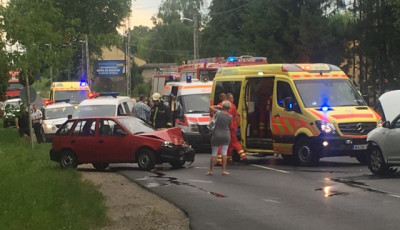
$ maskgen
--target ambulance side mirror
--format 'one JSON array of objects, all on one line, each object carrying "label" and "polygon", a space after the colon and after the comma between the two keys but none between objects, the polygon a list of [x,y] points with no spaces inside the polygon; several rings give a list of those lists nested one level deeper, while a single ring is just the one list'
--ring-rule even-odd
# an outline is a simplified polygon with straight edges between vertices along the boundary
[{"label": "ambulance side mirror", "polygon": [[284,99],[283,104],[284,107],[286,111],[293,111],[299,113],[301,113],[301,111],[296,101],[296,100],[291,97],[288,97]]}]

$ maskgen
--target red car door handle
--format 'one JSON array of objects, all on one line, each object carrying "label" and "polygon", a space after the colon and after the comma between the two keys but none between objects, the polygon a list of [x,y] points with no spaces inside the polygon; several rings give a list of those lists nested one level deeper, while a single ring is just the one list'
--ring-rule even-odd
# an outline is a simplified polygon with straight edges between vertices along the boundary
[{"label": "red car door handle", "polygon": [[104,143],[104,141],[103,140],[99,140],[99,143]]},{"label": "red car door handle", "polygon": [[75,140],[71,140],[71,143],[75,143],[76,141]]}]

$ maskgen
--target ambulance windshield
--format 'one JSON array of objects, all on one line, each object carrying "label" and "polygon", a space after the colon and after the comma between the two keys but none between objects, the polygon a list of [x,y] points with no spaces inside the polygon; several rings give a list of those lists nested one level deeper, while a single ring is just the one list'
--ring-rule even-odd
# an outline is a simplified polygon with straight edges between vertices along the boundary
[{"label": "ambulance windshield", "polygon": [[82,101],[86,99],[87,99],[87,94],[90,92],[87,90],[69,90],[61,91],[57,90],[56,92],[55,90],[55,95],[54,99],[57,100],[70,99],[70,103],[74,104],[78,104]]},{"label": "ambulance windshield", "polygon": [[305,107],[316,107],[327,106],[331,107],[342,106],[366,106],[366,104],[357,90],[356,90],[348,79],[319,79],[317,80],[299,80],[295,81],[296,88],[297,88]]},{"label": "ambulance windshield", "polygon": [[184,109],[185,109],[185,113],[207,113],[209,112],[210,94],[195,94],[191,95],[186,95],[182,96],[182,100]]}]

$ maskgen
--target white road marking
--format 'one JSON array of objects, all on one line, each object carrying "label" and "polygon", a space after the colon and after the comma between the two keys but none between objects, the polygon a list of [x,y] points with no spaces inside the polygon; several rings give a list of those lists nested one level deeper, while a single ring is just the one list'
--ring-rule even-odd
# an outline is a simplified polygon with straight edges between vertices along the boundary
[{"label": "white road marking", "polygon": [[254,164],[250,164],[253,166],[265,169],[274,171],[284,173],[290,173],[289,171],[281,170],[277,169],[264,166]]},{"label": "white road marking", "polygon": [[280,202],[275,200],[269,199],[262,199],[263,201],[271,203],[275,203],[279,204]]},{"label": "white road marking", "polygon": [[208,167],[194,167],[197,169],[208,169]]},{"label": "white road marking", "polygon": [[189,179],[188,181],[194,182],[205,183],[212,183],[212,181],[199,180],[195,180]]}]

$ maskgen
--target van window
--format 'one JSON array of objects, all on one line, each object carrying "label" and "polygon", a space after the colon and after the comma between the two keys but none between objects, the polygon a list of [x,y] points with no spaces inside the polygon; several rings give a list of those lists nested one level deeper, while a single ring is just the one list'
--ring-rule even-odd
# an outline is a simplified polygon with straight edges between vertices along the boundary
[{"label": "van window", "polygon": [[277,104],[281,107],[283,107],[283,103],[284,99],[288,97],[292,97],[295,101],[295,97],[292,89],[289,83],[281,81],[278,81],[277,84]]},{"label": "van window", "polygon": [[126,116],[126,114],[124,110],[123,109],[122,105],[120,103],[118,106],[117,112],[117,116]]},{"label": "van window", "polygon": [[220,103],[219,97],[220,93],[226,93],[224,94],[231,93],[234,95],[234,103],[237,108],[239,100],[241,85],[241,81],[219,81],[221,82],[216,82],[215,91],[214,96],[213,94],[214,105],[216,105]]},{"label": "van window", "polygon": [[126,112],[125,115],[131,115],[131,110],[130,110],[127,102],[123,102],[123,106]]}]

